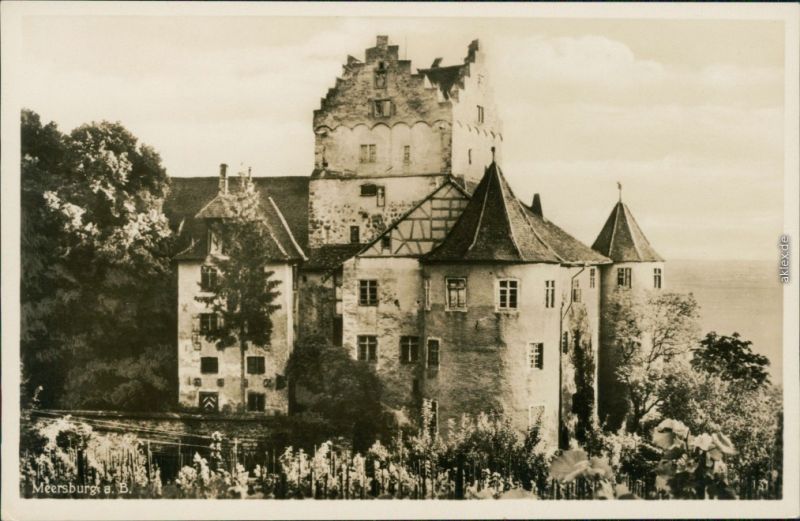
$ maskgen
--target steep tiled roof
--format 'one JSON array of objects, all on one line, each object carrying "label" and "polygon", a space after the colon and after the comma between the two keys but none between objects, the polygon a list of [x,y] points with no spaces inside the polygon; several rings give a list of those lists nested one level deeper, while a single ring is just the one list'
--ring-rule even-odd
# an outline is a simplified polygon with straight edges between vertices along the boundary
[{"label": "steep tiled roof", "polygon": [[470,262],[559,263],[563,261],[537,232],[528,217],[528,212],[514,195],[495,162],[491,162],[461,216],[451,231],[440,245],[421,259],[427,262]]},{"label": "steep tiled roof", "polygon": [[651,246],[636,222],[631,212],[625,204],[619,201],[615,206],[592,247],[596,251],[610,258],[615,262],[659,262],[664,260]]},{"label": "steep tiled roof", "polygon": [[342,265],[345,261],[354,256],[365,246],[359,242],[352,244],[338,244],[324,245],[320,247],[312,248],[307,251],[308,261],[303,264],[302,269],[314,271],[327,271],[335,269]]},{"label": "steep tiled roof", "polygon": [[[610,259],[598,253],[570,235],[551,221],[537,213],[537,207],[525,207],[532,226],[547,244],[552,248],[565,264],[600,264],[611,263]],[[541,200],[537,197],[534,201],[539,201],[538,211],[541,212]]]},{"label": "steep tiled roof", "polygon": [[[203,259],[207,251],[207,228],[203,219],[196,216],[202,211],[201,217],[212,217],[222,209],[221,201],[217,200],[218,192],[218,177],[171,178],[170,192],[164,204],[164,212],[168,219],[173,230],[177,232],[176,260]],[[261,198],[261,207],[266,216],[276,242],[281,246],[277,249],[284,252],[290,258],[302,258],[302,251],[307,243],[308,195],[308,177],[294,176],[284,177],[258,177],[252,179]],[[238,180],[230,179],[230,187],[232,191],[238,190]]]}]

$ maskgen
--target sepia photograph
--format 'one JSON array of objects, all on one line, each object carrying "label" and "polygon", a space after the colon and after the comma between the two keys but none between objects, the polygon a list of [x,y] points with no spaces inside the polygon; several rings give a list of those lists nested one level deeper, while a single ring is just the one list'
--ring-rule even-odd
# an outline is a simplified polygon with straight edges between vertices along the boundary
[{"label": "sepia photograph", "polygon": [[2,104],[3,290],[3,519],[178,519],[499,517],[662,516],[797,516],[798,512],[798,170],[798,6],[752,5],[353,4],[65,2],[3,3]]}]

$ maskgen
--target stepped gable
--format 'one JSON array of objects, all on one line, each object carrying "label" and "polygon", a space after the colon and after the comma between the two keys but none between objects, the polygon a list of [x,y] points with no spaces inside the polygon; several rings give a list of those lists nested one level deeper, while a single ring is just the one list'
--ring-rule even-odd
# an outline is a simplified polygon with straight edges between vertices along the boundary
[{"label": "stepped gable", "polygon": [[592,249],[610,258],[615,262],[661,262],[665,260],[654,250],[636,222],[628,207],[620,200],[615,206],[593,245]]},{"label": "stepped gable", "polygon": [[484,175],[459,219],[451,231],[440,245],[421,259],[425,262],[466,262],[559,263],[563,261],[534,229],[527,215],[527,211],[514,195],[496,163],[492,162],[486,169]]},{"label": "stepped gable", "polygon": [[[207,226],[203,219],[222,216],[223,201],[219,199],[219,177],[205,177],[171,178],[170,183],[170,192],[164,203],[164,211],[177,238],[176,260],[203,260],[208,252],[207,238]],[[304,250],[307,242],[308,196],[308,177],[294,176],[262,177],[252,179],[260,198],[260,205],[265,214],[273,236],[278,257],[295,260],[304,258]],[[232,178],[229,189],[234,192],[239,189],[239,183]]]}]

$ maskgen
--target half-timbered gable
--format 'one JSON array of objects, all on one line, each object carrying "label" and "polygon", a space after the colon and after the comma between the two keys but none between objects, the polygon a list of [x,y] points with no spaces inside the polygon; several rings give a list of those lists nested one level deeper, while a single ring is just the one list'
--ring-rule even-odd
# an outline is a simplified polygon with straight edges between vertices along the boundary
[{"label": "half-timbered gable", "polygon": [[399,218],[380,235],[365,247],[359,257],[417,257],[429,252],[443,240],[453,227],[469,201],[469,194],[452,179],[448,179],[425,198]]}]

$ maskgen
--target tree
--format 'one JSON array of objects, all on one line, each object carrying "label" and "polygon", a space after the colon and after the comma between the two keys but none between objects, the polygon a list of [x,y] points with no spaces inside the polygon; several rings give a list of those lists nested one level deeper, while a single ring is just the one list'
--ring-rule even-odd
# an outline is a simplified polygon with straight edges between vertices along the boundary
[{"label": "tree", "polygon": [[627,405],[627,423],[629,432],[641,432],[647,416],[655,412],[663,399],[663,388],[676,361],[686,356],[698,335],[697,331],[698,305],[692,294],[652,292],[644,295],[618,290],[612,296],[606,311],[606,318],[611,325],[613,342],[619,358],[616,375],[622,386]]},{"label": "tree", "polygon": [[[22,262],[21,293],[21,350],[24,380],[23,397],[42,386],[42,406],[152,409],[165,404],[163,398],[174,376],[174,306],[165,288],[172,288],[173,280],[169,265],[170,229],[159,207],[168,189],[168,179],[157,152],[141,143],[119,123],[100,122],[84,125],[64,136],[53,123],[43,125],[38,115],[25,109],[21,114]],[[154,371],[137,371],[155,353],[170,353]],[[138,385],[120,385],[135,380]],[[163,397],[154,404],[152,396]],[[92,393],[81,382],[91,385]]]},{"label": "tree", "polygon": [[736,381],[748,388],[756,388],[769,384],[769,375],[766,368],[769,364],[769,358],[752,352],[751,348],[752,342],[742,339],[738,333],[734,332],[732,336],[718,336],[716,332],[712,331],[700,342],[700,346],[693,350],[692,366],[698,371],[715,374],[725,381]]},{"label": "tree", "polygon": [[393,421],[391,415],[385,411],[381,401],[382,391],[382,382],[366,362],[354,360],[344,348],[331,345],[323,339],[314,337],[301,342],[294,349],[287,365],[287,374],[293,399],[291,405],[294,415],[307,419],[309,424],[316,418],[316,432],[302,433],[313,444],[338,436],[347,437],[355,450],[366,450],[376,440],[388,441]]},{"label": "tree", "polygon": [[221,196],[225,217],[212,224],[212,232],[219,244],[222,254],[217,256],[214,261],[219,273],[218,282],[211,295],[198,297],[197,300],[206,303],[219,318],[218,327],[211,329],[204,335],[223,349],[238,343],[241,357],[241,402],[243,408],[246,403],[245,367],[247,343],[263,346],[269,345],[273,326],[270,315],[280,306],[273,303],[280,293],[274,289],[281,283],[271,278],[275,273],[267,268],[274,260],[274,256],[268,246],[271,242],[269,228],[259,208],[259,198],[249,178],[245,178],[243,188],[235,193]]}]

